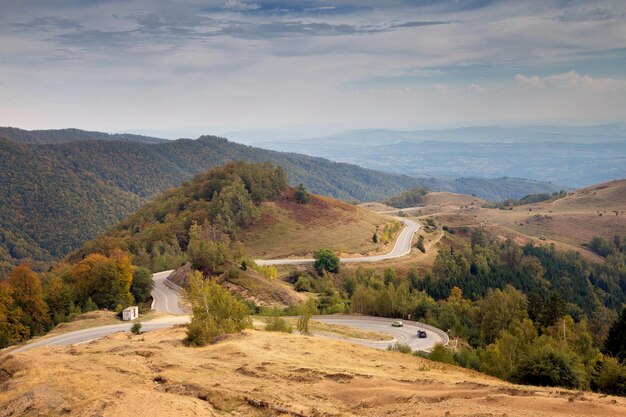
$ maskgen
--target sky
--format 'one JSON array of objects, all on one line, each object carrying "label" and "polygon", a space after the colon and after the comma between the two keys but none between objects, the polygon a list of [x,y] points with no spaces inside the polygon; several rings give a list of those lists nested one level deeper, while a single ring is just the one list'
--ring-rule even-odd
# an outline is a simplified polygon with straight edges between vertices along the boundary
[{"label": "sky", "polygon": [[172,138],[248,131],[297,132],[308,135],[351,129],[381,128],[402,130],[484,125],[576,125],[626,122],[626,0],[575,1],[561,0],[359,0],[298,1],[226,0],[113,0],[0,0],[0,125],[36,129],[72,127],[110,132],[133,132]]}]

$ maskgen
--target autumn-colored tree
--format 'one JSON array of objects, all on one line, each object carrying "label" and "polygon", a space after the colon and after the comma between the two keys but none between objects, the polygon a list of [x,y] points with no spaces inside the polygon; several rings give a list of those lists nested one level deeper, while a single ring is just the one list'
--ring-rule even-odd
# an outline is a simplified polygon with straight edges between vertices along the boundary
[{"label": "autumn-colored tree", "polygon": [[51,324],[48,314],[48,307],[45,302],[41,282],[38,276],[26,265],[21,265],[14,268],[10,274],[7,281],[12,290],[12,296],[15,307],[20,309],[24,313],[22,317],[22,323],[30,329],[31,335],[36,335],[41,334],[48,330]]},{"label": "autumn-colored tree", "polygon": [[45,293],[45,299],[54,322],[56,324],[66,321],[74,308],[72,289],[60,276],[56,275],[49,280]]},{"label": "autumn-colored tree", "polygon": [[195,271],[189,276],[186,297],[192,307],[193,316],[187,327],[187,342],[192,345],[201,346],[214,341],[219,335],[237,333],[252,325],[249,315],[249,311],[246,305],[238,300],[213,280],[204,280],[201,272]]},{"label": "autumn-colored tree", "polygon": [[133,297],[130,292],[134,269],[131,263],[129,255],[117,249],[112,251],[110,258],[101,254],[91,254],[73,267],[71,275],[76,287],[80,301],[84,303],[89,297],[101,308],[113,309],[118,305],[127,306],[133,303]]},{"label": "autumn-colored tree", "polygon": [[5,282],[0,282],[0,348],[4,348],[11,345],[30,338],[30,329],[21,322],[23,316],[23,312],[19,307],[15,307],[12,295],[12,288]]}]

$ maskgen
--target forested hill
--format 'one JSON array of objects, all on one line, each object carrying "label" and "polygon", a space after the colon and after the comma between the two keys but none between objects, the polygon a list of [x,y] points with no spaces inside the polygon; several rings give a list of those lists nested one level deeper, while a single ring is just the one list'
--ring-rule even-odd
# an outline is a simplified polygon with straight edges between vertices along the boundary
[{"label": "forested hill", "polygon": [[352,165],[335,163],[324,159],[264,150],[230,142],[221,138],[205,136],[197,140],[168,141],[158,144],[101,140],[42,145],[21,144],[0,138],[0,165],[2,169],[0,180],[0,276],[11,265],[26,260],[38,267],[61,257],[102,232],[149,200],[199,173],[232,160],[246,160],[254,162],[270,161],[286,170],[292,184],[304,183],[311,192],[347,200],[363,200],[380,199],[414,186],[417,180],[408,177],[381,173]]},{"label": "forested hill", "polygon": [[[386,199],[405,190],[423,185],[433,190],[457,191],[456,183],[377,172],[354,165],[304,155],[265,150],[235,143],[213,136],[203,136],[196,140],[184,139],[172,141],[125,134],[117,135],[73,129],[42,131],[28,131],[12,128],[0,128],[0,164],[2,172],[0,179],[0,270],[23,260],[32,261],[36,267],[61,257],[102,232],[149,200],[201,172],[233,160],[246,160],[252,162],[270,162],[283,167],[288,174],[292,186],[302,183],[313,193],[345,200],[369,201]],[[488,181],[490,191],[505,190],[524,195],[529,194],[524,180],[506,179],[475,180],[477,189],[486,186],[480,181]],[[550,184],[532,182],[532,192],[543,192]],[[471,193],[471,187],[463,192]]]},{"label": "forested hill", "polygon": [[30,144],[43,144],[64,143],[91,140],[124,141],[146,143],[161,143],[166,142],[169,140],[158,138],[124,133],[122,134],[114,134],[92,131],[87,131],[73,128],[52,130],[35,130],[31,131],[12,127],[0,127],[0,138],[5,138],[17,143]]}]

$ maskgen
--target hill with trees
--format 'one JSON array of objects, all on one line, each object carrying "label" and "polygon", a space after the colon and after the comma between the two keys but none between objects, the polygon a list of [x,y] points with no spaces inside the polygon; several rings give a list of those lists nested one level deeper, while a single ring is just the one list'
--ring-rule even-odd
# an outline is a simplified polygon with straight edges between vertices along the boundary
[{"label": "hill with trees", "polygon": [[262,257],[276,257],[296,255],[310,255],[319,247],[361,253],[385,249],[385,244],[393,240],[391,234],[387,242],[373,243],[372,234],[389,229],[394,219],[336,200],[307,192],[307,202],[298,199],[298,189],[289,187],[288,176],[282,168],[268,163],[251,164],[240,160],[218,167],[197,176],[149,203],[105,233],[71,254],[68,260],[76,261],[91,253],[108,253],[118,247],[132,254],[134,264],[158,271],[177,267],[186,256],[198,249],[193,243],[193,235],[203,236],[212,242],[206,244],[221,255],[206,256],[211,265],[203,264],[204,271],[212,271],[221,263],[212,261],[224,257],[228,251],[238,254],[237,259],[242,258],[242,243],[248,255]]},{"label": "hill with trees", "polygon": [[375,199],[399,192],[413,185],[415,180],[408,177],[380,173],[355,166],[301,155],[267,151],[238,144],[216,137],[203,137],[197,140],[169,141],[157,144],[98,140],[42,145],[31,145],[0,139],[0,165],[3,173],[0,184],[0,275],[6,275],[10,266],[25,261],[33,263],[35,267],[41,268],[101,233],[145,203],[200,172],[233,160],[271,161],[284,167],[293,186],[303,183],[310,192],[347,200]]}]

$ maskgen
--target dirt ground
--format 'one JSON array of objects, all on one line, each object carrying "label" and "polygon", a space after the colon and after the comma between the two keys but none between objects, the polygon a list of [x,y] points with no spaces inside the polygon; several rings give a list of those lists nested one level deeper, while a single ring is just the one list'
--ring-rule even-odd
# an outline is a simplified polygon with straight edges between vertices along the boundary
[{"label": "dirt ground", "polygon": [[183,347],[184,328],[150,332],[139,336],[120,333],[99,341],[73,347],[46,347],[0,358],[0,416],[70,415],[75,416],[238,416],[572,416],[617,416],[626,414],[626,399],[554,388],[542,388],[512,385],[474,372],[394,352],[379,351],[342,342],[304,336],[280,334],[251,330],[203,348]]}]

